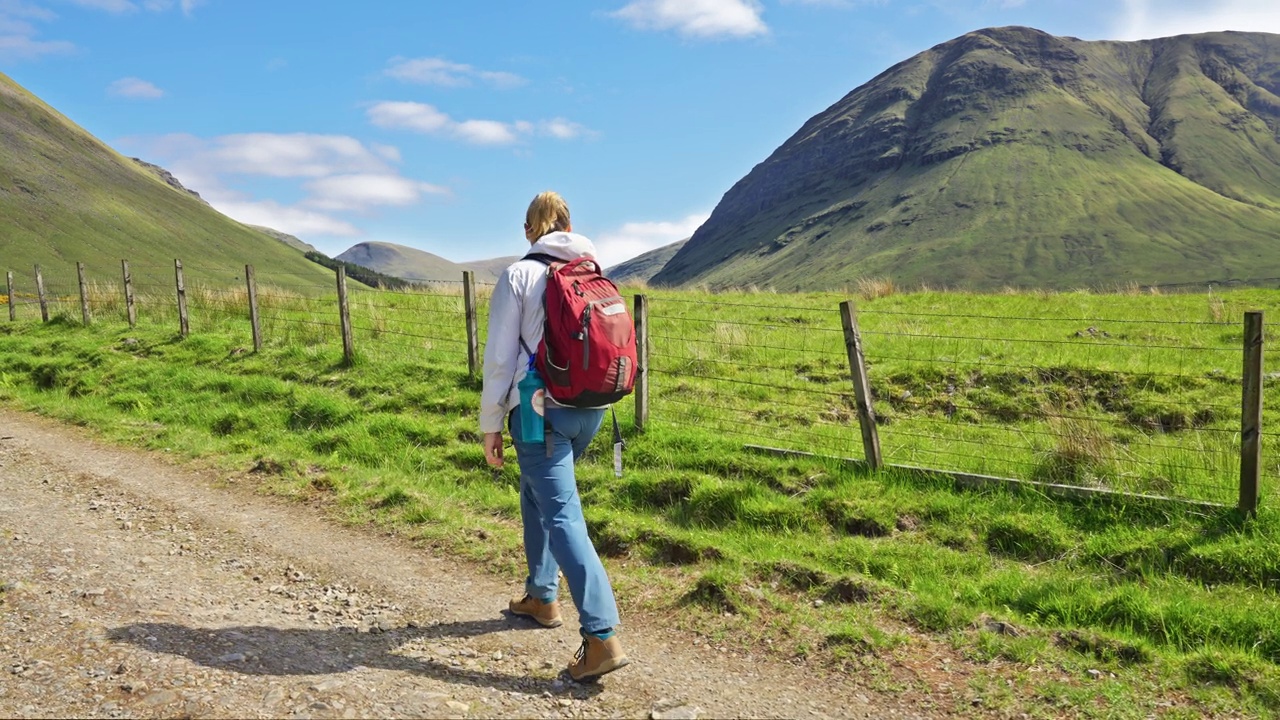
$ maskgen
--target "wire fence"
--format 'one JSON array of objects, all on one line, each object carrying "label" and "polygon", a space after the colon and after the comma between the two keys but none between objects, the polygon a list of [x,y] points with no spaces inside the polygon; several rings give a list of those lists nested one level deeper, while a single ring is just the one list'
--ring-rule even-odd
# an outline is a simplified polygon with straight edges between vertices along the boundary
[{"label": "wire fence", "polygon": [[[850,338],[833,296],[659,294],[648,305],[650,425],[713,435],[733,443],[840,458],[865,457],[860,423],[873,414],[884,464],[1227,505],[1235,504],[1240,488],[1242,445],[1242,328],[1236,306],[1211,297],[1203,317],[1184,317],[1152,303],[1146,318],[1084,313],[1046,303],[1019,308],[956,308],[963,303],[920,305],[872,303],[856,319],[869,387],[869,414],[861,415],[851,376]],[[483,354],[492,285],[459,280],[400,290],[348,287],[350,339],[363,357],[477,367]],[[266,343],[333,348],[344,343],[336,282],[310,276],[266,271],[255,274],[257,312]],[[191,333],[234,325],[249,336],[249,290],[245,279],[215,268],[188,267],[185,290]],[[132,266],[129,281],[136,322],[179,327],[175,269],[170,266]],[[124,274],[90,273],[83,296],[93,322],[125,323],[130,319]],[[41,269],[48,314],[81,320],[81,292],[75,266]],[[12,294],[15,321],[40,321],[39,290],[31,273],[15,273]],[[1268,480],[1280,474],[1280,466],[1268,458],[1262,468]],[[1276,427],[1277,413],[1267,409],[1263,427]],[[1268,392],[1280,374],[1265,379]]]}]

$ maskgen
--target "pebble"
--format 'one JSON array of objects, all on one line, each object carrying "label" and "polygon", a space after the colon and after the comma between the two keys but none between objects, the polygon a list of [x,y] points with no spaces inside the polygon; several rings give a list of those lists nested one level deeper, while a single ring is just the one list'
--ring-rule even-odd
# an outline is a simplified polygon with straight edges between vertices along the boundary
[{"label": "pebble", "polygon": [[170,690],[161,690],[148,695],[142,700],[142,704],[147,707],[158,707],[170,704],[176,702],[179,698],[178,694]]}]

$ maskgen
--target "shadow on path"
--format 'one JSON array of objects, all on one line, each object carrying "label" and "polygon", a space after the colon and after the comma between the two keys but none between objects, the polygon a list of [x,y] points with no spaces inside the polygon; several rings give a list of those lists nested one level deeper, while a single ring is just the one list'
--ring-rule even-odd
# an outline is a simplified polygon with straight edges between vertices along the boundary
[{"label": "shadow on path", "polygon": [[[527,693],[543,681],[526,675],[513,675],[491,670],[474,670],[458,667],[430,658],[409,657],[395,652],[404,644],[418,640],[438,640],[450,638],[467,638],[520,628],[509,619],[492,619],[403,628],[380,633],[358,633],[352,628],[318,629],[284,629],[262,626],[243,626],[223,628],[194,628],[168,623],[140,623],[112,629],[107,634],[113,641],[129,643],[152,652],[181,656],[203,666],[240,674],[270,676],[315,675],[345,673],[359,667],[387,669],[428,677],[448,683]],[[598,694],[602,689],[596,685],[579,685],[569,682],[575,696],[586,697]]]}]

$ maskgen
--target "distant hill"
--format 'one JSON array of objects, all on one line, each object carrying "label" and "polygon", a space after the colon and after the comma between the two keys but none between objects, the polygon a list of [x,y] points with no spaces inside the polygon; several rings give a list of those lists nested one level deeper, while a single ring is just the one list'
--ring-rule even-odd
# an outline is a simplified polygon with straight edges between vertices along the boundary
[{"label": "distant hill", "polygon": [[499,275],[509,266],[524,256],[515,255],[483,260],[460,263],[465,268],[475,271],[477,280],[490,281],[496,280]]},{"label": "distant hill", "polygon": [[35,263],[42,264],[59,282],[66,283],[68,269],[77,261],[86,262],[91,280],[118,278],[121,259],[129,259],[139,277],[152,268],[161,276],[171,277],[174,258],[183,260],[189,280],[205,279],[223,283],[239,281],[245,264],[253,264],[260,274],[287,274],[306,282],[314,280],[328,282],[333,273],[307,260],[302,254],[215,211],[190,191],[165,179],[163,169],[124,158],[4,75],[0,74],[0,237],[0,263],[25,281]]},{"label": "distant hill", "polygon": [[685,239],[650,251],[606,270],[606,275],[616,283],[637,282],[646,283],[667,265],[670,261],[689,240]]},{"label": "distant hill", "polygon": [[1008,285],[1061,288],[1280,276],[1280,36],[1260,33],[1215,33],[1137,42],[1089,42],[1013,27],[979,30],[933,48],[891,68],[815,117],[727,192],[709,219],[653,280],[655,284],[705,283],[713,287],[759,284],[782,289],[838,288],[864,276],[885,276],[898,283],[990,290]]},{"label": "distant hill", "polygon": [[460,282],[464,271],[470,269],[430,253],[401,245],[381,242],[362,242],[337,255],[334,259],[368,268],[381,274],[413,281],[439,281]]}]

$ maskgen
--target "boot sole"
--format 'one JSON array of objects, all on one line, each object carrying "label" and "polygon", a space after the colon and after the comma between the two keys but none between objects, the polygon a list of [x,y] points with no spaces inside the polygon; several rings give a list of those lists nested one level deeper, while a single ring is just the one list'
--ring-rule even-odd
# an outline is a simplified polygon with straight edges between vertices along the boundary
[{"label": "boot sole", "polygon": [[630,659],[625,656],[605,664],[604,669],[597,669],[595,672],[578,677],[574,677],[571,671],[569,674],[571,679],[575,682],[585,684],[594,683],[604,676],[630,664]]},{"label": "boot sole", "polygon": [[560,617],[552,620],[544,620],[530,613],[524,613],[508,609],[513,616],[526,618],[534,621],[545,628],[556,628],[563,625],[563,621]]}]

